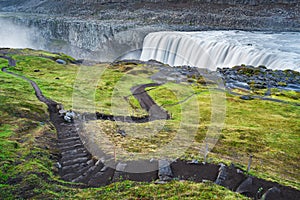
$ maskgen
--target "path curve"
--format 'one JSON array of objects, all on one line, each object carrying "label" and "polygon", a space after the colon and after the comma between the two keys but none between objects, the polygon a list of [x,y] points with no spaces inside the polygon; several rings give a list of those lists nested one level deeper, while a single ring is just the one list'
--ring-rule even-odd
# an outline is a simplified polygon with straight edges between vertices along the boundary
[{"label": "path curve", "polygon": [[135,86],[130,89],[133,95],[138,101],[141,107],[147,111],[149,113],[150,119],[154,120],[161,119],[170,119],[170,116],[168,112],[166,111],[161,107],[156,104],[156,103],[151,97],[145,90],[148,87],[154,87],[159,86],[162,84],[154,83],[150,83],[148,84],[144,84]]}]

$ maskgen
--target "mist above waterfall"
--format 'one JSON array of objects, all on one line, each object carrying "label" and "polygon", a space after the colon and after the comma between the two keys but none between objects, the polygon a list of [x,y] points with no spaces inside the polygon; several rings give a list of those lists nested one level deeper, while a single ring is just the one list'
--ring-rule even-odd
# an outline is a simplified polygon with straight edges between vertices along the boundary
[{"label": "mist above waterfall", "polygon": [[11,20],[1,19],[0,20],[0,47],[17,48],[28,48],[39,49],[43,47],[43,43],[44,43],[43,39],[39,34],[38,30],[35,28],[31,28],[21,25],[14,24]]},{"label": "mist above waterfall", "polygon": [[287,69],[300,70],[300,33],[293,32],[275,33],[252,32],[238,31],[204,31],[200,32],[159,32],[148,34],[144,40],[142,53],[140,59],[145,60],[153,59],[173,66],[179,66],[186,65],[212,69],[213,70],[219,67],[231,67],[242,64],[255,66],[262,65],[272,69]]}]

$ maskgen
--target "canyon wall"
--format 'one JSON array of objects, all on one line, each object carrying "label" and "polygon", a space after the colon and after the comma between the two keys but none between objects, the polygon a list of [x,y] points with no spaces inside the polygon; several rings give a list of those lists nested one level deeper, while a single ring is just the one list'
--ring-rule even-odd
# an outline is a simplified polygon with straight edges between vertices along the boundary
[{"label": "canyon wall", "polygon": [[103,61],[111,61],[133,50],[139,49],[142,47],[143,39],[149,32],[157,31],[161,29],[149,26],[141,28],[132,23],[115,23],[91,20],[83,20],[71,18],[51,17],[47,17],[39,15],[11,15],[0,18],[1,19],[0,24],[6,25],[4,24],[10,24],[16,27],[21,27],[17,30],[22,33],[23,27],[26,27],[31,30],[36,30],[30,32],[32,40],[28,42],[31,44],[38,40],[35,38],[40,38],[40,41],[44,41],[43,46],[42,44],[36,45],[39,48],[54,51],[67,53],[79,59],[82,58]]},{"label": "canyon wall", "polygon": [[41,48],[52,51],[64,52],[77,58],[81,58],[105,61],[111,61],[130,51],[142,48],[143,39],[148,33],[156,31],[185,31],[227,29],[275,31],[300,31],[300,6],[297,0],[274,0],[270,1],[264,0],[196,0],[192,1],[182,0],[136,0],[72,0],[68,1],[56,0],[0,0],[0,24],[2,32],[6,32],[4,20],[18,26],[26,27],[32,30],[31,34],[35,40],[30,41],[31,45],[40,41],[44,41],[42,45],[38,44]]}]

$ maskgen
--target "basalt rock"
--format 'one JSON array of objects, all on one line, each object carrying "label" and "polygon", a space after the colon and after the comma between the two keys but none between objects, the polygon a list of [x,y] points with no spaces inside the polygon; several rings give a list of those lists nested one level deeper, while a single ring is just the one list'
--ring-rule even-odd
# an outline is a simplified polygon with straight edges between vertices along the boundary
[{"label": "basalt rock", "polygon": [[[233,88],[252,89],[278,88],[299,91],[297,87],[300,87],[300,73],[296,71],[290,70],[274,70],[268,69],[264,66],[252,67],[254,66],[236,66],[232,68],[221,68],[223,69],[218,68],[217,71],[225,82],[227,87]],[[293,90],[291,86],[295,88]]]}]

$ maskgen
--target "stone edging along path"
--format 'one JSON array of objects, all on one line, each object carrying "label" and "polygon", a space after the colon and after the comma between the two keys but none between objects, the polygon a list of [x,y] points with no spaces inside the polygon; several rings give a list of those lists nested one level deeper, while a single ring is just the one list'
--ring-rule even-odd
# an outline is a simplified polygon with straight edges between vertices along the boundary
[{"label": "stone edging along path", "polygon": [[[59,169],[59,173],[63,180],[80,183],[82,183],[87,187],[97,187],[109,184],[116,181],[123,180],[128,180],[150,182],[155,180],[159,183],[163,183],[171,180],[189,180],[197,182],[210,181],[247,196],[256,199],[286,199],[290,200],[295,199],[300,199],[300,191],[290,187],[281,185],[277,183],[246,175],[244,171],[234,166],[226,166],[222,164],[218,165],[214,164],[193,163],[181,160],[177,160],[173,162],[166,160],[160,160],[150,161],[146,160],[115,163],[115,168],[108,167],[100,160],[94,158],[84,145],[78,133],[79,125],[75,123],[66,123],[59,115],[57,108],[58,103],[45,97],[38,86],[35,82],[23,76],[10,72],[4,67],[2,71],[25,80],[29,82],[32,86],[38,99],[43,102],[48,106],[51,121],[55,127],[57,131],[58,142],[57,147],[60,152],[60,158],[56,165]],[[153,105],[157,106],[152,116],[154,116],[153,120],[157,119],[157,113],[164,113],[164,119],[170,118],[168,113],[158,106],[145,91],[146,87],[158,86],[156,84],[134,86],[131,90],[133,94],[139,101],[142,107],[148,111]],[[0,56],[8,60],[10,66],[16,66],[16,61],[7,56]],[[134,168],[141,167],[145,168],[149,172],[139,173],[134,173]],[[98,113],[97,119],[104,119],[115,120],[113,116],[105,119],[105,115]],[[144,122],[150,120],[147,117]],[[152,114],[149,112],[150,118]]]}]

